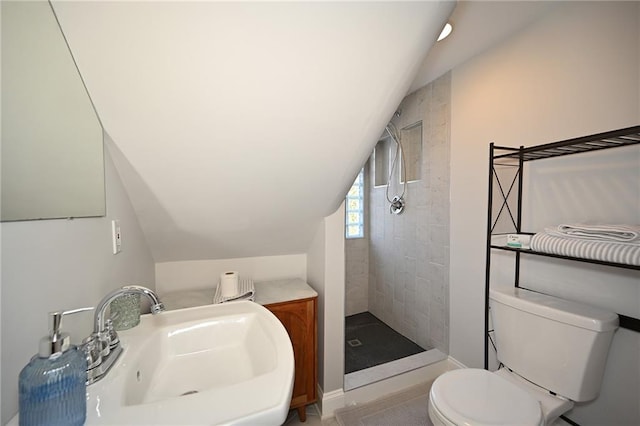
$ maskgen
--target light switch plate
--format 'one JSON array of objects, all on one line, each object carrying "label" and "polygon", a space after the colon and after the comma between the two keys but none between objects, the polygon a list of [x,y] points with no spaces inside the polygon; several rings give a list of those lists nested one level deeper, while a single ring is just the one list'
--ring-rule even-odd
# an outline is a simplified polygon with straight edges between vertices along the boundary
[{"label": "light switch plate", "polygon": [[118,220],[112,220],[112,233],[113,251],[113,255],[120,253],[122,248],[121,249],[122,240],[120,227],[119,222]]}]

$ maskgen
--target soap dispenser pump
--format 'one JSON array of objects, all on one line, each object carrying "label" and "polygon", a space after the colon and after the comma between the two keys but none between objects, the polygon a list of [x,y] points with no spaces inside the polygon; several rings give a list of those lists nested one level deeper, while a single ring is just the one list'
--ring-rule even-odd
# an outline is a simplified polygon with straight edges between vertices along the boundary
[{"label": "soap dispenser pump", "polygon": [[69,334],[60,331],[62,318],[66,315],[92,310],[94,308],[81,308],[73,310],[54,312],[50,313],[51,334],[40,339],[39,351],[21,371],[19,377],[19,425],[24,426],[47,425],[83,425],[86,418],[86,398],[87,362],[85,354],[75,346],[71,344]]}]

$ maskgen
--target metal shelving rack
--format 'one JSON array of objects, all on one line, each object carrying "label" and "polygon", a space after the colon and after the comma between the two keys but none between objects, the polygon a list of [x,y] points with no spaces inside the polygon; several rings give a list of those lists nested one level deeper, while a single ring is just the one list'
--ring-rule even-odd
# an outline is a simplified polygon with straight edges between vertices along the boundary
[{"label": "metal shelving rack", "polygon": [[[533,234],[522,230],[522,204],[523,170],[525,162],[618,147],[640,144],[640,125],[628,128],[536,146],[516,148],[490,145],[486,258],[485,293],[485,323],[484,368],[488,370],[489,356],[489,298],[491,255],[492,250],[505,250],[515,253],[515,286],[520,287],[520,255],[531,255],[551,257],[640,271],[640,266],[558,255],[493,244],[492,237],[499,234],[494,233],[500,222],[506,220],[511,229],[508,233]],[[619,314],[620,326],[640,333],[640,319]],[[503,167],[513,172],[512,180],[505,182],[499,178],[497,167]],[[499,206],[494,216],[494,202],[497,198]]]}]

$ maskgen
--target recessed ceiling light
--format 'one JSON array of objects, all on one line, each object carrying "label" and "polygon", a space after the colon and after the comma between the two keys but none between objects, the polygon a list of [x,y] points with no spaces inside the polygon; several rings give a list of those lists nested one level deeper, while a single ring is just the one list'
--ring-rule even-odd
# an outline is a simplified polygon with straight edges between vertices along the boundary
[{"label": "recessed ceiling light", "polygon": [[446,23],[441,33],[437,39],[437,41],[440,41],[444,39],[450,35],[452,31],[452,26],[450,23]]}]

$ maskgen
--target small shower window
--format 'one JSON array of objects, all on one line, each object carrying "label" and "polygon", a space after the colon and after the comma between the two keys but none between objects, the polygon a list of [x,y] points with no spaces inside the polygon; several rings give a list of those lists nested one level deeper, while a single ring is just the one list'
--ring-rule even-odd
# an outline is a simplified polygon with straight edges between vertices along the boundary
[{"label": "small shower window", "polygon": [[346,219],[345,234],[346,238],[364,238],[364,169],[362,169],[355,180],[346,197]]}]

